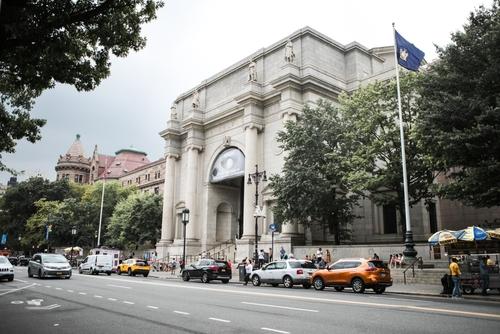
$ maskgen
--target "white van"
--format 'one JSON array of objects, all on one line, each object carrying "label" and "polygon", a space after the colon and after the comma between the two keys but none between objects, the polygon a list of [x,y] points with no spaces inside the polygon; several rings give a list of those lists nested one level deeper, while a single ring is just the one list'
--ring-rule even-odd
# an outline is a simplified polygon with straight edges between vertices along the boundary
[{"label": "white van", "polygon": [[94,274],[105,273],[109,276],[112,272],[112,264],[113,260],[112,255],[88,255],[85,259],[79,266],[79,274],[85,273]]}]

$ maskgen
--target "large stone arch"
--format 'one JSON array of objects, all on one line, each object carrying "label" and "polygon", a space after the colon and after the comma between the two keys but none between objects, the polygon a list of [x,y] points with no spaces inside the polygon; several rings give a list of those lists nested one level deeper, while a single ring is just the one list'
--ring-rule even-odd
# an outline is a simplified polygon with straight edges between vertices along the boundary
[{"label": "large stone arch", "polygon": [[223,146],[216,151],[211,160],[210,166],[207,177],[207,181],[211,183],[217,183],[229,179],[244,177],[245,169],[245,156],[241,148],[234,146],[229,146],[225,147]]},{"label": "large stone arch", "polygon": [[224,202],[217,205],[216,216],[216,241],[221,242],[229,240],[233,238],[236,232],[237,226],[236,216],[234,211],[232,207],[229,203]]}]

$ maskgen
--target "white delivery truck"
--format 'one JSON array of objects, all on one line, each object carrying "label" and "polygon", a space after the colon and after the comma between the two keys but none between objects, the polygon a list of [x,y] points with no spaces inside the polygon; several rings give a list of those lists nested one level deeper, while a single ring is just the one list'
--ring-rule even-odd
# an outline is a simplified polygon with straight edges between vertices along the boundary
[{"label": "white delivery truck", "polygon": [[120,258],[121,260],[121,251],[116,249],[102,248],[95,248],[90,250],[89,255],[111,255],[112,257],[112,269],[115,273],[119,263]]},{"label": "white delivery truck", "polygon": [[96,255],[90,255],[86,257],[79,267],[79,274],[85,273],[92,274],[92,275],[102,273],[106,273],[107,275],[111,275],[113,268],[112,263],[113,265],[113,259],[112,255],[107,255],[100,254]]}]

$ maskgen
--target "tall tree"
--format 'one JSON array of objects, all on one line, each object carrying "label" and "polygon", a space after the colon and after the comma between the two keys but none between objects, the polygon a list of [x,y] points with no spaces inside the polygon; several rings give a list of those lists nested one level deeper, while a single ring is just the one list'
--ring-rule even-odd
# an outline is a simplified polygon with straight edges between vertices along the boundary
[{"label": "tall tree", "polygon": [[342,138],[345,131],[337,110],[328,102],[320,101],[317,107],[305,107],[297,122],[286,122],[284,131],[279,132],[278,139],[286,153],[281,175],[272,175],[270,185],[276,198],[276,204],[274,211],[279,220],[304,224],[317,223],[330,229],[335,235],[335,240],[338,245],[346,236],[349,224],[353,218],[352,209],[357,200],[357,196],[349,191],[350,185],[345,177],[346,171],[343,158],[347,148]]},{"label": "tall tree", "polygon": [[[144,47],[146,40],[141,35],[141,25],[156,18],[156,11],[163,5],[162,1],[154,0],[2,0],[0,4],[0,125],[0,152],[14,152],[17,140],[24,138],[32,143],[40,139],[40,127],[46,124],[44,120],[31,118],[29,112],[35,100],[44,90],[54,87],[56,82],[72,85],[78,90],[93,90],[110,73],[110,54],[124,58],[130,50],[138,51]],[[0,160],[0,170],[8,169]]]},{"label": "tall tree", "polygon": [[[343,121],[346,132],[344,134],[345,141],[349,143],[350,152],[344,156],[349,182],[352,186],[351,190],[368,197],[379,205],[393,205],[399,209],[401,226],[405,230],[404,198],[403,185],[399,121],[395,79],[371,84],[361,88],[350,95],[344,94],[339,97],[342,123]],[[405,72],[400,77],[401,97],[405,135],[405,144],[409,194],[410,205],[433,198],[432,185],[436,176],[429,164],[426,156],[419,147],[415,137],[415,121],[420,111],[419,106],[416,101],[421,75]]]},{"label": "tall tree", "polygon": [[118,247],[125,247],[131,249],[135,249],[148,243],[154,245],[160,239],[162,210],[162,199],[159,195],[143,193],[137,193],[131,195],[126,199],[118,203],[116,207],[107,229],[107,235],[110,245]]},{"label": "tall tree", "polygon": [[447,173],[448,181],[441,185],[440,194],[450,199],[462,200],[465,204],[481,207],[488,207],[500,205],[500,50],[500,0],[494,0],[491,8],[480,7],[476,12],[471,14],[463,30],[452,34],[452,43],[443,48],[437,48],[439,59],[430,65],[422,85],[421,96],[422,111],[419,120],[419,140],[431,157],[436,169]]}]

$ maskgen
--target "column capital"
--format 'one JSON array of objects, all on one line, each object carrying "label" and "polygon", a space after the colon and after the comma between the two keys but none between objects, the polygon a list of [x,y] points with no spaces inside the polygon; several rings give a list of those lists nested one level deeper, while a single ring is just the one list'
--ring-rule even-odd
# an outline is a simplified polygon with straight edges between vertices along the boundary
[{"label": "column capital", "polygon": [[281,118],[292,117],[294,117],[292,116],[298,117],[300,113],[296,110],[290,109],[288,110],[286,110],[281,114]]},{"label": "column capital", "polygon": [[190,150],[198,150],[198,152],[202,152],[203,151],[203,147],[200,145],[192,144],[190,144],[186,146],[185,150],[186,152]]},{"label": "column capital", "polygon": [[251,122],[253,123],[248,123],[244,125],[244,130],[250,129],[248,130],[257,129],[258,132],[262,132],[264,128],[264,126],[260,124],[255,123]]},{"label": "column capital", "polygon": [[166,161],[168,159],[173,159],[178,160],[180,159],[180,155],[178,154],[170,153],[168,153],[164,156]]}]

